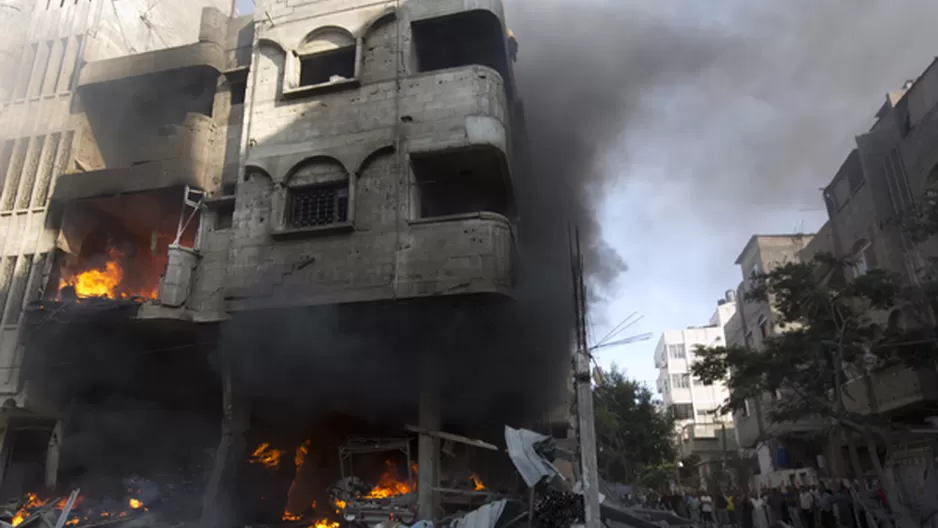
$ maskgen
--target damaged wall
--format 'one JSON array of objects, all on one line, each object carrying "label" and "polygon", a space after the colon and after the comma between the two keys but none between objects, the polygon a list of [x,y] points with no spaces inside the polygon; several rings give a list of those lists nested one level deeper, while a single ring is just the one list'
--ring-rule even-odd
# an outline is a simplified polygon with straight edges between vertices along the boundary
[{"label": "damaged wall", "polygon": [[[486,160],[486,169],[465,176],[477,183],[490,176],[510,196],[510,72],[507,76],[453,52],[453,63],[437,62],[432,71],[422,71],[410,27],[421,17],[450,14],[461,16],[462,6],[442,6],[431,14],[421,1],[404,2],[399,13],[364,2],[340,10],[314,2],[283,7],[276,3],[260,10],[274,22],[260,26],[250,75],[243,137],[244,179],[239,183],[234,222],[236,241],[230,256],[227,287],[232,309],[361,301],[446,294],[510,293],[514,239],[510,222],[487,208],[470,206],[459,211],[473,214],[466,218],[420,218],[420,188],[410,170],[412,155],[481,146],[476,158]],[[324,85],[300,86],[305,59],[351,47],[354,76]],[[336,218],[291,222],[295,200],[320,200],[314,196],[300,196],[307,186],[333,181],[342,189]],[[507,52],[503,30],[487,34],[489,25],[468,27],[492,40],[503,58]],[[502,28],[500,3],[480,8],[484,20],[495,20],[495,28]],[[434,184],[445,189],[459,176],[436,173]],[[454,172],[473,169],[453,160]],[[407,80],[398,86],[393,77],[398,73]],[[446,42],[426,42],[430,45],[446,47]],[[319,174],[312,179],[298,174]],[[394,52],[400,40],[400,57]]]},{"label": "damaged wall", "polygon": [[[141,19],[145,2],[119,2],[117,15],[108,0],[83,0],[76,2],[40,2],[27,2],[20,18],[0,17],[0,31],[6,40],[1,47],[13,53],[0,54],[5,70],[15,72],[0,113],[4,126],[0,134],[0,174],[4,180],[0,219],[0,305],[0,393],[14,394],[18,391],[20,351],[18,347],[20,314],[23,304],[40,296],[47,259],[54,248],[55,234],[46,221],[47,206],[58,175],[74,168],[75,145],[82,143],[80,128],[81,116],[74,113],[73,98],[79,70],[86,61],[111,56],[121,51],[155,49],[194,41],[198,36],[201,7],[209,5],[230,9],[228,0],[163,0]],[[98,37],[112,40],[108,43],[97,42]],[[23,38],[12,42],[17,34]]]},{"label": "damaged wall", "polygon": [[[341,405],[370,416],[416,411],[419,363],[429,356],[439,359],[434,374],[444,388],[444,415],[456,422],[479,424],[498,416],[508,420],[531,420],[562,399],[569,352],[563,337],[553,345],[564,353],[548,355],[536,344],[543,313],[530,298],[514,298],[519,257],[515,231],[514,182],[525,175],[512,172],[522,124],[519,98],[514,92],[501,2],[483,2],[467,12],[462,2],[403,1],[399,13],[364,2],[336,5],[314,1],[260,5],[252,69],[248,77],[242,141],[242,173],[237,185],[225,291],[233,322],[224,326],[221,348],[234,362],[247,385],[273,399],[306,407]],[[457,214],[427,214],[425,186],[488,193],[497,198],[458,205]],[[351,56],[352,64],[304,85],[303,68],[319,67],[318,58]],[[472,41],[465,33],[487,42],[487,56],[459,46]],[[298,225],[291,220],[299,212],[315,212]],[[395,324],[388,328],[373,328],[382,317]],[[311,376],[318,380],[313,387],[303,381]],[[331,394],[347,395],[338,402]],[[451,38],[434,40],[442,32]]]}]

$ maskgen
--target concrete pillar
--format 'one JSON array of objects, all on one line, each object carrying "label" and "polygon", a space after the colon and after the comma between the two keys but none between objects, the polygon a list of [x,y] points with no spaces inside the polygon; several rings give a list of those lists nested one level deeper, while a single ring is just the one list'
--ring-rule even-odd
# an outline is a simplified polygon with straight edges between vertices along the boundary
[{"label": "concrete pillar", "polygon": [[237,390],[233,382],[230,369],[226,364],[223,376],[223,404],[224,414],[221,438],[216,454],[212,471],[203,496],[203,504],[200,525],[204,528],[222,528],[234,525],[234,491],[240,466],[247,454],[247,447],[244,435],[248,428],[250,419],[248,403]]},{"label": "concrete pillar", "polygon": [[[425,435],[420,435],[418,446],[418,479],[417,486],[418,508],[418,518],[424,520],[432,520],[438,511],[439,501],[438,494],[432,490],[439,485],[440,444],[438,439]],[[430,361],[424,361],[421,370],[419,402],[419,426],[424,429],[436,431],[441,430],[441,416],[440,391],[436,374]]]}]

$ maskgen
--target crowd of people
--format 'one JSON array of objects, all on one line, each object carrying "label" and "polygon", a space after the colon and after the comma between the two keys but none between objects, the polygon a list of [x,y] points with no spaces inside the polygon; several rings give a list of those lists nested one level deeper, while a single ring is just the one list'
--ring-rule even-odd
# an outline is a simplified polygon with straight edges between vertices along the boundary
[{"label": "crowd of people", "polygon": [[740,490],[730,490],[712,494],[703,490],[696,492],[674,493],[646,497],[646,506],[669,510],[702,526],[723,526],[745,528],[767,528],[781,522],[797,528],[890,528],[867,514],[868,504],[876,504],[888,513],[888,506],[881,490],[862,505],[858,493],[848,485],[836,483],[831,485],[789,487],[765,489],[759,494]]}]

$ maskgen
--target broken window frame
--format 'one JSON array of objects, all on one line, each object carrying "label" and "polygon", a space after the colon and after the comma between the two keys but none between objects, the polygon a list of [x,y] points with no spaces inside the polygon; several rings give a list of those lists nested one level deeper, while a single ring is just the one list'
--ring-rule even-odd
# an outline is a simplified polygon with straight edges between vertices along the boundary
[{"label": "broken window frame", "polygon": [[[352,88],[360,85],[363,58],[362,54],[362,38],[352,37],[351,43],[344,46],[338,46],[332,49],[311,51],[300,48],[287,53],[286,68],[284,79],[283,93],[284,97],[300,96],[320,92]],[[323,56],[336,53],[354,47],[354,64],[353,77],[307,85],[301,85],[303,61],[318,56]]]}]

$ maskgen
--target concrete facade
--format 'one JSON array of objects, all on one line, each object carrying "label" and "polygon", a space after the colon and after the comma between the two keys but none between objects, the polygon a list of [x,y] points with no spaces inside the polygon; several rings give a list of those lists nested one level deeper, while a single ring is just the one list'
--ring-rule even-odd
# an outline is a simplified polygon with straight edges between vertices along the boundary
[{"label": "concrete facade", "polygon": [[[313,312],[379,329],[376,357],[399,349],[416,350],[395,372],[379,372],[395,390],[401,375],[413,372],[421,391],[412,413],[424,428],[439,429],[447,412],[444,393],[469,393],[466,387],[429,379],[437,373],[431,355],[466,357],[456,376],[491,373],[498,350],[462,350],[452,337],[442,346],[420,344],[421,327],[406,327],[418,316],[468,312],[481,321],[513,301],[516,268],[514,168],[525,135],[512,67],[515,48],[499,1],[415,0],[376,3],[363,0],[259,0],[254,15],[232,18],[230,0],[136,2],[103,0],[12,2],[0,3],[0,68],[17,72],[16,81],[1,89],[0,172],[6,175],[0,200],[0,306],[5,306],[0,331],[0,395],[14,399],[18,411],[50,417],[88,388],[48,373],[72,360],[91,370],[92,356],[114,346],[137,351],[192,350],[187,361],[208,365],[224,333],[259,314],[253,336],[269,347],[266,323]],[[231,520],[210,516],[236,509],[230,496],[244,458],[252,412],[223,352],[217,377],[199,389],[210,391],[219,383],[217,408],[204,411],[213,425],[223,421],[206,491],[206,525],[221,525]],[[421,512],[435,512],[439,441],[423,435],[420,453]],[[76,281],[88,271],[107,271],[116,259],[123,282],[92,303]],[[0,494],[20,493],[36,483],[35,468],[17,468],[0,477]],[[44,462],[46,487],[53,485],[59,454],[55,445]],[[111,342],[100,351],[84,339],[105,332]],[[307,335],[288,353],[313,355]],[[402,406],[396,399],[364,403],[379,409]],[[272,351],[260,346],[243,363],[262,360]],[[317,341],[324,363],[332,351]],[[563,411],[549,421],[566,425]],[[529,368],[520,361],[502,370]]]},{"label": "concrete facade", "polygon": [[[750,291],[749,278],[758,273],[768,273],[778,266],[811,258],[816,253],[824,250],[830,239],[825,228],[814,234],[753,235],[735,261],[740,268],[743,279],[737,290],[738,309],[726,326],[726,341],[729,346],[742,346],[758,352],[762,348],[764,340],[779,331],[773,310],[768,303],[746,300],[746,294]],[[740,448],[755,451],[759,466],[759,474],[756,478],[757,487],[779,482],[784,474],[805,475],[798,477],[801,482],[815,482],[816,476],[811,468],[816,462],[816,448],[812,443],[798,440],[797,436],[820,431],[825,424],[809,420],[792,423],[774,423],[766,417],[779,395],[766,395],[761,399],[747,401],[746,408],[734,415],[735,432]],[[783,450],[788,460],[780,463],[779,454]]]},{"label": "concrete facade", "polygon": [[680,330],[667,331],[663,333],[655,350],[655,364],[659,371],[657,388],[665,406],[677,417],[679,429],[685,425],[693,423],[711,423],[723,420],[710,413],[722,404],[728,395],[723,384],[704,385],[698,380],[693,380],[690,373],[694,360],[694,350],[699,346],[721,346],[724,342],[724,326],[732,317],[736,310],[735,298],[730,291],[727,299],[722,299],[707,326],[691,327]]},{"label": "concrete facade", "polygon": [[[249,75],[242,141],[243,175],[239,178],[225,290],[232,310],[478,293],[510,294],[513,251],[511,163],[512,80],[501,6],[493,1],[468,11],[461,2],[409,2],[396,9],[376,3],[273,2],[259,5],[253,69]],[[290,216],[290,200],[316,186],[339,186],[345,210],[332,221],[306,225]],[[306,86],[299,85],[303,58],[317,50],[350,48],[349,78]],[[486,34],[503,56],[492,67],[475,64],[456,39],[447,45],[435,41],[434,24],[451,24],[454,32],[464,24]],[[443,183],[477,194],[480,207],[436,192]],[[427,45],[451,59],[425,58]]]},{"label": "concrete facade", "polygon": [[86,0],[76,1],[42,0],[33,2],[5,2],[0,6],[3,40],[0,44],[3,72],[13,72],[3,77],[0,117],[5,126],[0,131],[0,172],[4,179],[0,208],[0,258],[0,303],[3,312],[0,330],[0,393],[10,396],[21,395],[19,367],[23,359],[19,341],[21,314],[27,303],[42,296],[56,243],[56,229],[48,227],[46,219],[51,198],[60,174],[80,170],[81,145],[88,140],[84,130],[85,114],[75,109],[79,73],[86,64],[128,53],[158,50],[196,41],[203,7],[231,8],[226,0],[180,0],[159,2],[150,9],[145,2],[112,2],[105,0]]},{"label": "concrete facade", "polygon": [[[920,286],[928,261],[938,255],[934,238],[918,244],[908,238],[902,227],[902,217],[938,180],[938,149],[935,145],[938,132],[938,61],[933,61],[918,78],[904,83],[900,89],[887,93],[870,130],[856,137],[856,146],[824,191],[835,253],[857,260],[851,275],[856,278],[870,268],[882,268],[896,273],[913,291]],[[894,366],[870,373],[870,388],[875,396],[875,403],[870,399],[865,380],[853,373],[845,388],[850,397],[845,400],[846,410],[860,414],[881,413],[894,422],[919,426],[938,400],[938,372],[933,366],[917,369]],[[925,447],[913,444],[905,448],[893,450],[890,459],[883,460],[887,475],[915,494],[920,502],[927,487],[921,476],[929,471],[929,460],[936,454]],[[908,325],[921,324],[921,306],[909,306],[881,315],[884,320]],[[926,314],[924,324],[933,325],[933,315]],[[925,297],[922,304],[930,304],[934,311],[934,301]]]}]

